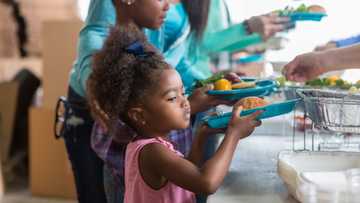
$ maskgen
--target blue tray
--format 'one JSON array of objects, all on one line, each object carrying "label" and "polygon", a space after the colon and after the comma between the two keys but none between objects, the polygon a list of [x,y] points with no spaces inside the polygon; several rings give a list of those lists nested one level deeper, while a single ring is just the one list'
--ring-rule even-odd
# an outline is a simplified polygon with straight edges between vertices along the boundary
[{"label": "blue tray", "polygon": [[244,64],[254,62],[262,61],[263,59],[263,55],[261,54],[252,54],[254,55],[250,55],[248,56],[242,57],[239,59],[237,61],[238,64]]},{"label": "blue tray", "polygon": [[303,12],[295,12],[288,15],[289,18],[290,16],[291,21],[321,21],[323,17],[325,17],[328,15],[323,13],[304,12]]},{"label": "blue tray", "polygon": [[[215,95],[220,96],[224,99],[229,100],[237,100],[245,97],[254,96],[266,96],[273,92],[277,86],[275,81],[271,80],[264,80],[256,82],[256,87],[250,88],[241,89],[229,90],[211,90],[207,92],[210,95]],[[244,81],[251,81],[251,79],[249,80],[244,79]]]},{"label": "blue tray", "polygon": [[[284,102],[273,104],[268,105],[266,106],[248,110],[245,110],[241,112],[241,116],[246,116],[253,113],[258,110],[264,110],[264,112],[256,118],[260,120],[274,117],[281,115],[286,114],[294,110],[296,103],[302,99],[295,99],[293,100],[288,100]],[[204,120],[208,125],[211,128],[226,128],[231,117],[232,113],[233,112],[229,112],[219,116],[214,116],[206,118]]]}]

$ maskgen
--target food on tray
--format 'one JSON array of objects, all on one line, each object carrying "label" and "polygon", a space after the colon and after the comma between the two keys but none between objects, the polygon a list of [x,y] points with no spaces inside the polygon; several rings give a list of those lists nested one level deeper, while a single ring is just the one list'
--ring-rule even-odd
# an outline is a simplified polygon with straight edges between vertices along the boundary
[{"label": "food on tray", "polygon": [[322,13],[326,14],[326,11],[322,6],[318,5],[313,5],[307,6],[304,4],[302,4],[296,8],[289,6],[288,6],[283,9],[275,11],[277,13],[282,16],[286,16],[291,14],[294,13]]},{"label": "food on tray", "polygon": [[214,89],[217,90],[232,90],[232,85],[230,81],[226,79],[219,79],[221,80],[217,80],[214,84]]},{"label": "food on tray", "polygon": [[261,107],[268,105],[268,101],[267,103],[264,99],[257,97],[247,97],[240,100],[240,101],[242,105],[244,110],[245,110]]},{"label": "food on tray", "polygon": [[232,84],[232,89],[240,89],[249,88],[256,87],[256,83],[254,82],[245,82],[243,81],[238,83]]},{"label": "food on tray", "polygon": [[221,72],[217,73],[206,79],[197,81],[196,85],[194,86],[197,87],[202,87],[208,84],[211,84],[225,77],[225,72]]},{"label": "food on tray", "polygon": [[324,13],[325,15],[326,11],[325,8],[319,5],[312,5],[307,8],[308,12],[319,13]]}]

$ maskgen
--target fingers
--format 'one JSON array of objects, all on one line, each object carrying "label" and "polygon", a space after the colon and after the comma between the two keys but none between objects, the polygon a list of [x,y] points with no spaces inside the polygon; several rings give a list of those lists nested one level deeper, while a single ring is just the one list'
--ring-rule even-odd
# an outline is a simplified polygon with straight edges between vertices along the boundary
[{"label": "fingers", "polygon": [[239,102],[235,104],[233,108],[232,118],[239,118],[241,113],[243,109],[243,108],[240,102]]},{"label": "fingers", "polygon": [[226,76],[225,74],[225,78],[229,80],[234,83],[236,82],[240,82],[242,80],[238,77],[240,76],[236,73],[232,72],[230,74],[229,72]]},{"label": "fingers", "polygon": [[297,66],[297,62],[296,58],[284,66],[283,71],[282,69],[282,74],[289,80],[293,80],[294,78],[294,74],[296,71]]},{"label": "fingers", "polygon": [[214,85],[212,84],[207,84],[206,86],[202,87],[203,91],[206,92],[214,89]]},{"label": "fingers", "polygon": [[249,119],[252,120],[257,120],[255,119],[265,111],[259,110],[261,111],[257,111],[246,117]]},{"label": "fingers", "polygon": [[262,122],[259,120],[253,120],[252,122],[254,127],[256,127],[261,126]]},{"label": "fingers", "polygon": [[224,133],[226,132],[226,128],[220,128],[214,129],[216,128],[211,128],[205,123],[201,125],[200,129],[201,133],[206,134],[204,135],[208,135],[217,134]]},{"label": "fingers", "polygon": [[274,16],[270,16],[269,19],[270,23],[275,24],[286,24],[290,22],[290,19],[287,17],[281,17],[276,15]]}]

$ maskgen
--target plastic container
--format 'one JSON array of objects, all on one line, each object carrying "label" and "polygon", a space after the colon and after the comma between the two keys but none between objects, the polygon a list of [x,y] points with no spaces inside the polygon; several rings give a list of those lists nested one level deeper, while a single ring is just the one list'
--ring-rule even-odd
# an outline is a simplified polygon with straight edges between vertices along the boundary
[{"label": "plastic container", "polygon": [[[350,193],[349,179],[352,179],[357,184],[360,179],[360,172],[354,170],[352,173],[348,172],[351,169],[360,168],[360,153],[356,152],[324,152],[306,151],[298,152],[284,151],[279,154],[278,163],[278,172],[283,181],[288,189],[289,193],[301,202],[308,203],[316,203],[349,202],[350,200],[355,198],[359,203],[360,201],[357,196],[351,196],[355,193]],[[352,187],[354,192],[358,191],[357,188]]]}]

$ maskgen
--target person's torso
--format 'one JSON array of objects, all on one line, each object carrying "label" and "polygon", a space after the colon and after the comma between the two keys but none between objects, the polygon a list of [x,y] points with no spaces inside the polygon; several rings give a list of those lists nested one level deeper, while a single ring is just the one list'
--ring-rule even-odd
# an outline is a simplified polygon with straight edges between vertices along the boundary
[{"label": "person's torso", "polygon": [[[79,35],[79,39],[77,51],[78,55],[70,74],[70,85],[79,95],[84,96],[86,91],[85,89],[86,83],[83,78],[90,74],[91,70],[91,58],[94,53],[102,48],[103,44],[107,37],[111,27],[115,25],[116,19],[115,9],[111,0],[92,0],[89,7],[89,10],[85,25]],[[180,3],[171,6],[163,26],[158,30],[153,30],[143,29],[148,38],[149,42],[159,49],[160,52],[163,53],[166,61],[176,68],[181,61],[185,54],[186,46],[181,42],[186,40],[188,33],[187,31],[189,26],[187,20],[187,15]]]},{"label": "person's torso", "polygon": [[142,148],[148,144],[154,143],[158,143],[164,145],[169,149],[169,153],[175,153],[180,156],[182,156],[182,154],[174,149],[171,143],[161,138],[153,138],[149,139],[143,139],[137,140],[128,144],[126,149],[125,162],[125,203],[145,203],[149,202],[166,203],[195,203],[195,195],[191,192],[184,189],[176,185],[169,181],[161,188],[157,190],[150,187],[143,179],[139,169],[139,155]]}]

